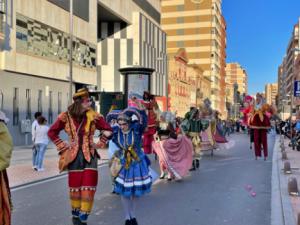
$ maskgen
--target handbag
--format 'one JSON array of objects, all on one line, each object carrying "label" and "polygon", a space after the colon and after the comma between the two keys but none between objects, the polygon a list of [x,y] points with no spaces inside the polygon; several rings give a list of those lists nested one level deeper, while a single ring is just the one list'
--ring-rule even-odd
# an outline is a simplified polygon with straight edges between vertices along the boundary
[{"label": "handbag", "polygon": [[120,158],[115,155],[111,158],[111,159],[109,163],[110,172],[112,177],[114,177],[114,178],[118,176],[120,171],[122,168],[122,166]]},{"label": "handbag", "polygon": [[[69,164],[72,162],[71,151],[70,149],[67,149],[60,153],[60,155],[58,164],[58,168],[60,173],[66,170],[67,170]],[[72,139],[73,141],[74,139],[74,135],[72,131],[70,122],[69,113],[67,113],[67,117],[71,133]],[[78,133],[82,126],[83,122],[82,120],[76,132],[76,135],[78,135]]]},{"label": "handbag", "polygon": [[58,168],[60,173],[66,170],[68,166],[71,162],[71,151],[67,149],[68,150],[63,151],[60,155],[58,164]]}]

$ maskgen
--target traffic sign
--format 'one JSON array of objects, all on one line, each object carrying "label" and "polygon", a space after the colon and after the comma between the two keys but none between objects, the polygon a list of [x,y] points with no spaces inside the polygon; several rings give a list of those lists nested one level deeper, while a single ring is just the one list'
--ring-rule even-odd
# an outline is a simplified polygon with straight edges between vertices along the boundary
[{"label": "traffic sign", "polygon": [[296,97],[300,97],[300,81],[294,81],[294,96]]}]

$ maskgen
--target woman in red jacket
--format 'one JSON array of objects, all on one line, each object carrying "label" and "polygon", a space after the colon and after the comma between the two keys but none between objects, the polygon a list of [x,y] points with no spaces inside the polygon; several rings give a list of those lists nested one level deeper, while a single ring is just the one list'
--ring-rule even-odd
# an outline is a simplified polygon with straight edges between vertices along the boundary
[{"label": "woman in red jacket", "polygon": [[[110,126],[101,115],[92,110],[90,106],[89,95],[86,89],[81,89],[73,95],[74,103],[69,106],[67,111],[60,114],[54,124],[50,128],[48,132],[48,136],[55,144],[60,154],[64,151],[71,151],[70,154],[71,161],[67,168],[68,170],[68,177],[70,192],[70,196],[72,211],[72,220],[74,225],[80,225],[85,224],[93,206],[93,201],[98,179],[97,163],[99,156],[95,148],[103,145],[112,134],[112,130]],[[94,144],[93,139],[94,133],[96,129],[100,130],[102,134],[99,144]],[[59,133],[63,130],[66,132],[69,138],[69,142],[68,143],[59,138]]]}]

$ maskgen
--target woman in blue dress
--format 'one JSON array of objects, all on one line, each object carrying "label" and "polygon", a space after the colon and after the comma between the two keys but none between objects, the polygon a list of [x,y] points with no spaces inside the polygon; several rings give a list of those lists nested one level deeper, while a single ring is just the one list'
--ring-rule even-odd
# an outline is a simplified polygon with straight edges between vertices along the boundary
[{"label": "woman in blue dress", "polygon": [[125,225],[137,225],[136,215],[135,213],[136,199],[151,191],[152,179],[149,170],[150,161],[141,149],[143,132],[147,125],[147,118],[145,110],[140,110],[133,108],[126,109],[117,116],[117,120],[118,126],[113,126],[113,136],[112,141],[120,148],[115,154],[120,158],[121,168],[114,181],[114,192],[120,194],[125,213]]}]

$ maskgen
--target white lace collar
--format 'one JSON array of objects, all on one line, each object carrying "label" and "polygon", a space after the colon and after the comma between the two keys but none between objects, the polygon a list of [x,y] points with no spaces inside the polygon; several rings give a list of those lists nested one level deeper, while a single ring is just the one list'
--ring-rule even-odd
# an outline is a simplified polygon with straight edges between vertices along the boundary
[{"label": "white lace collar", "polygon": [[4,112],[0,111],[0,120],[3,120],[6,124],[9,120],[6,116]]}]

